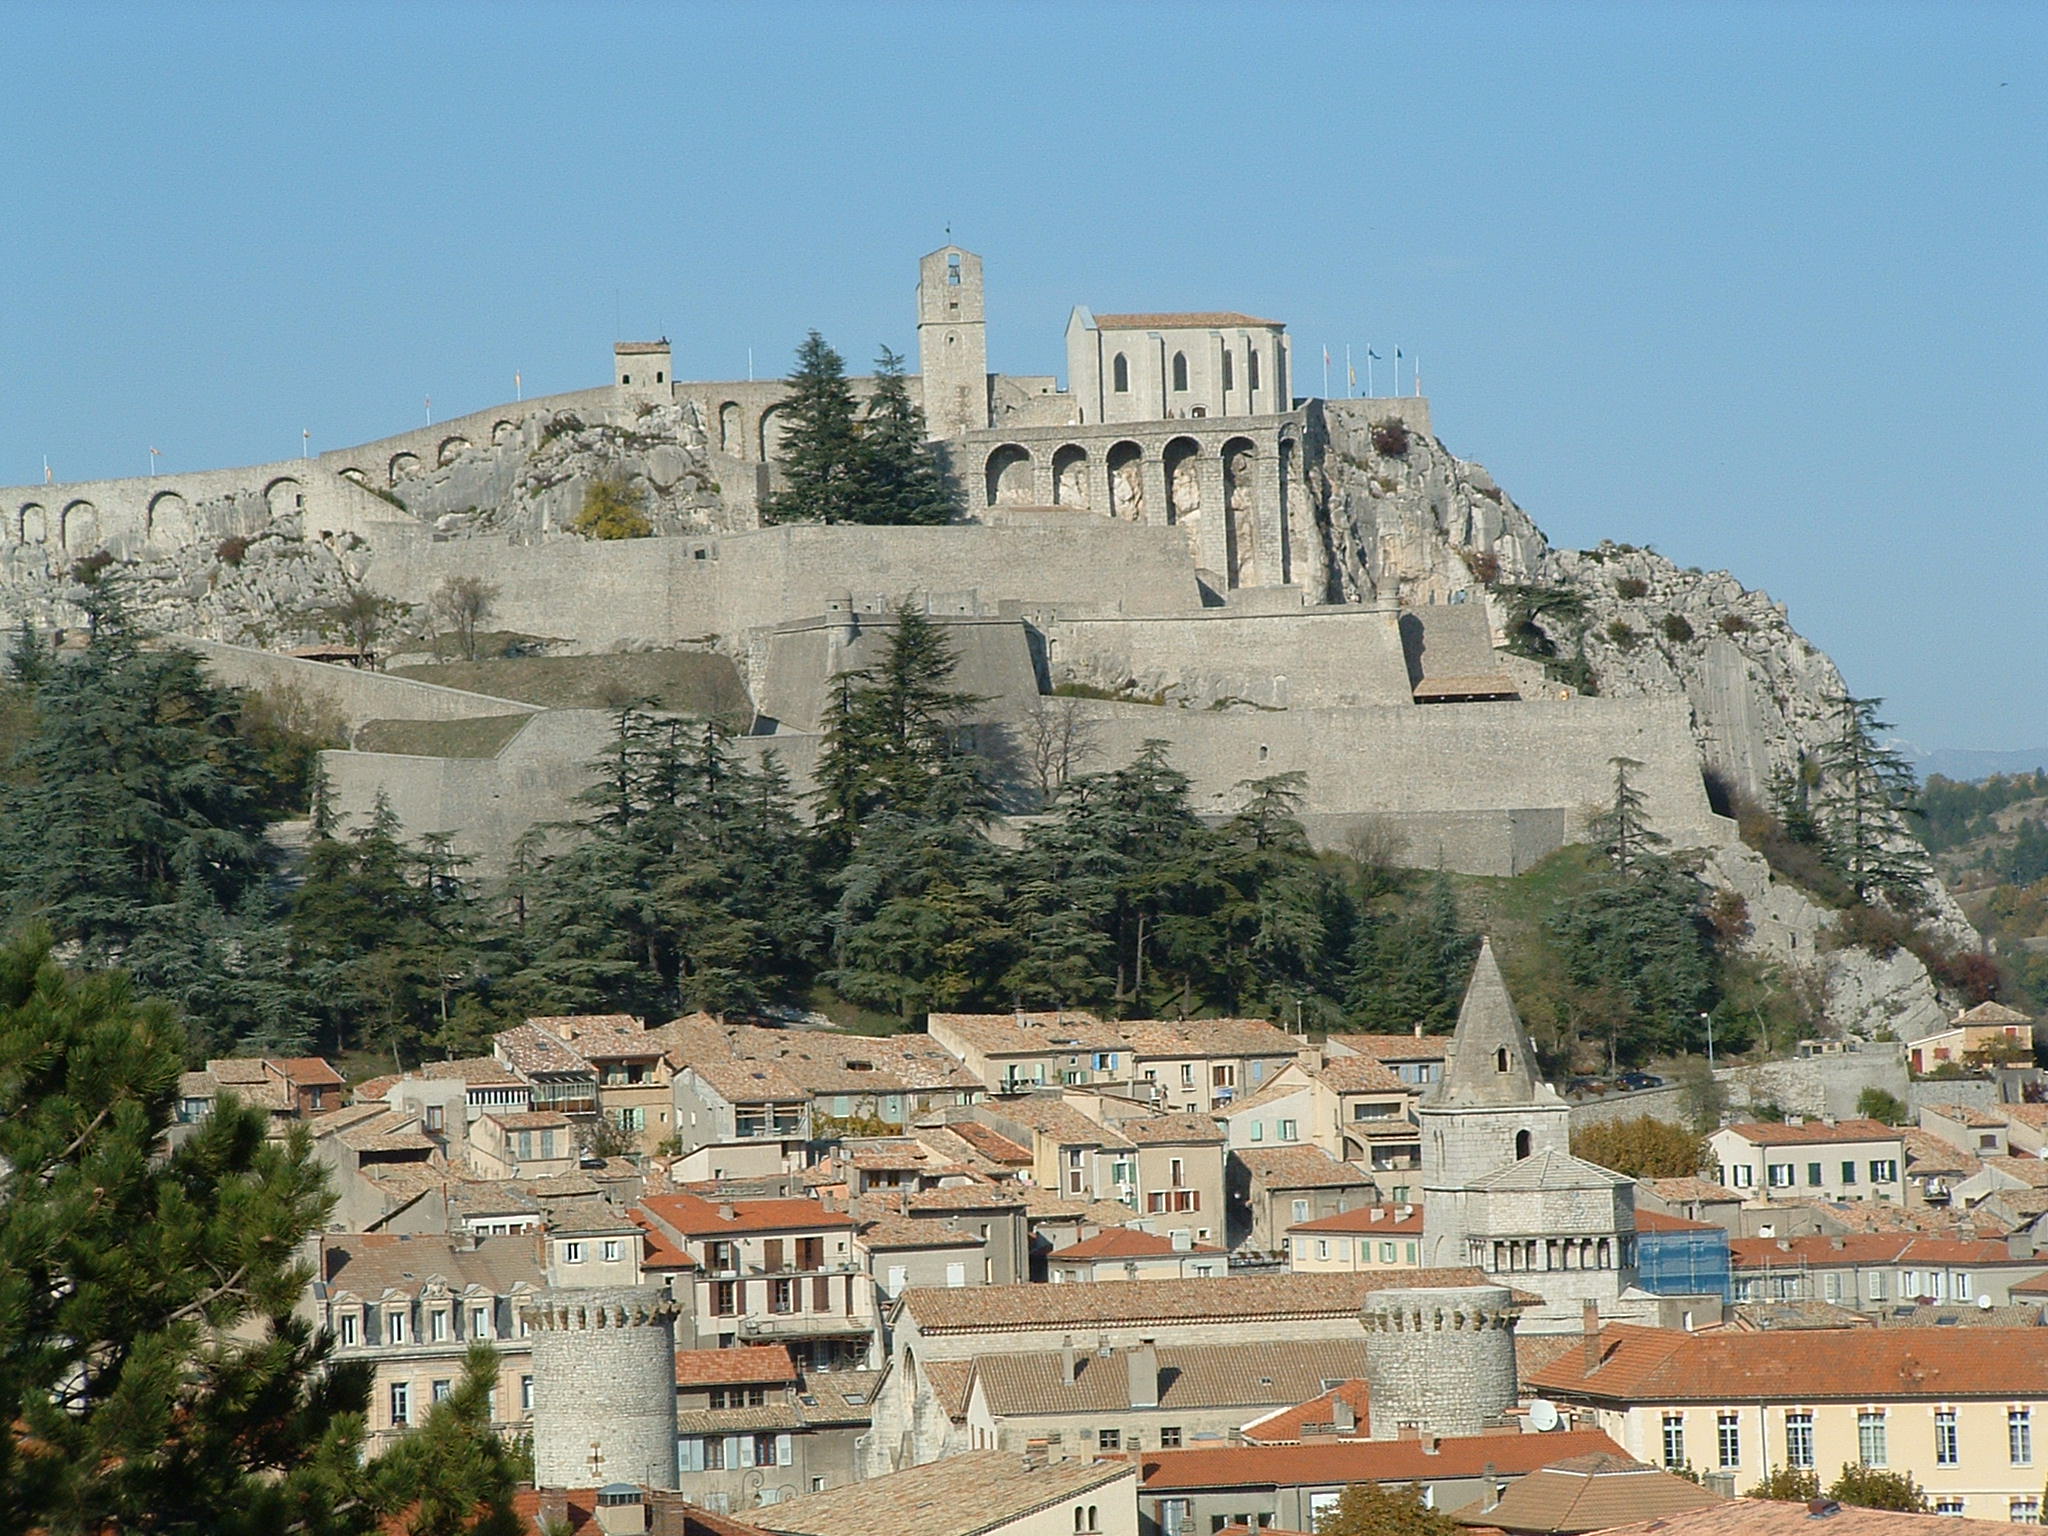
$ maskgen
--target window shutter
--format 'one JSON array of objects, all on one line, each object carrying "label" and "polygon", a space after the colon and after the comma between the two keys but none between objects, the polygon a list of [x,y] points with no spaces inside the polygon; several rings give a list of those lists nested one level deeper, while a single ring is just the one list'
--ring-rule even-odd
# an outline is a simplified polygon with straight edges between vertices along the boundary
[{"label": "window shutter", "polygon": [[776,1435],[776,1464],[782,1466],[786,1466],[792,1464],[792,1436],[787,1432]]}]

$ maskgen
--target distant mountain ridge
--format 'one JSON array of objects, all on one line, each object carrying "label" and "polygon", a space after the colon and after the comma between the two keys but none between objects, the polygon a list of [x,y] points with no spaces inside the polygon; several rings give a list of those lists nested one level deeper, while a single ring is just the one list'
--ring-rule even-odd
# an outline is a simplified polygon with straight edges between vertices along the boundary
[{"label": "distant mountain ridge", "polygon": [[1896,744],[1907,756],[1922,779],[1934,774],[1959,782],[1973,782],[1998,774],[2026,773],[2048,766],[2048,748],[2018,749],[1920,748],[1909,742],[1901,741]]}]

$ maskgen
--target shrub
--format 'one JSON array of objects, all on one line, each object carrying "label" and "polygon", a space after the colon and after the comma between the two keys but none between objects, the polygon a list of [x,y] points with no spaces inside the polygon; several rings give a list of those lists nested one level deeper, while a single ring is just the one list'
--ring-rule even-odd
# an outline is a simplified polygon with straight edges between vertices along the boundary
[{"label": "shrub", "polygon": [[642,506],[644,497],[623,475],[595,478],[587,487],[581,509],[568,526],[571,531],[590,539],[606,541],[649,537],[654,529]]},{"label": "shrub", "polygon": [[1407,425],[1398,418],[1386,418],[1371,425],[1370,431],[1371,441],[1375,451],[1387,457],[1400,458],[1407,454],[1411,446],[1411,437]]},{"label": "shrub", "polygon": [[1750,620],[1739,614],[1729,613],[1721,616],[1717,622],[1722,632],[1731,636],[1751,631],[1754,627]]},{"label": "shrub", "polygon": [[89,586],[96,585],[102,575],[114,562],[114,557],[110,551],[100,549],[80,560],[72,567],[72,578],[80,584]]},{"label": "shrub", "polygon": [[1661,624],[1666,639],[1674,643],[1686,643],[1695,639],[1695,631],[1687,619],[1681,614],[1671,613],[1664,616]]},{"label": "shrub", "polygon": [[1473,487],[1475,493],[1492,501],[1497,505],[1502,505],[1504,498],[1502,490],[1495,485]]},{"label": "shrub", "polygon": [[1604,632],[1611,643],[1623,650],[1633,649],[1641,637],[1638,631],[1624,621],[1617,618],[1607,625]]},{"label": "shrub", "polygon": [[1698,1175],[1710,1165],[1706,1139],[1686,1129],[1655,1117],[1645,1115],[1634,1119],[1593,1124],[1571,1136],[1572,1155],[1635,1178],[1684,1177]]},{"label": "shrub", "polygon": [[251,546],[251,540],[243,536],[235,535],[222,539],[216,550],[216,557],[222,563],[232,567],[239,567]]},{"label": "shrub", "polygon": [[540,440],[542,446],[551,442],[562,434],[585,431],[585,425],[578,415],[566,412],[552,418],[543,429]]},{"label": "shrub", "polygon": [[1624,576],[1616,580],[1615,587],[1618,596],[1626,600],[1640,599],[1647,595],[1649,588],[1646,579],[1634,576]]},{"label": "shrub", "polygon": [[1460,550],[1460,555],[1470,574],[1484,585],[1491,586],[1499,579],[1501,568],[1498,554],[1491,550],[1468,549]]},{"label": "shrub", "polygon": [[1888,909],[1857,902],[1844,909],[1819,936],[1823,949],[1838,950],[1853,947],[1865,948],[1880,958],[1887,958],[1901,948],[1908,947],[1914,937],[1914,926],[1908,919]]},{"label": "shrub", "polygon": [[1877,1120],[1888,1125],[1900,1125],[1906,1123],[1909,1117],[1907,1106],[1895,1095],[1880,1087],[1872,1086],[1863,1089],[1858,1098],[1856,1108],[1857,1116]]}]

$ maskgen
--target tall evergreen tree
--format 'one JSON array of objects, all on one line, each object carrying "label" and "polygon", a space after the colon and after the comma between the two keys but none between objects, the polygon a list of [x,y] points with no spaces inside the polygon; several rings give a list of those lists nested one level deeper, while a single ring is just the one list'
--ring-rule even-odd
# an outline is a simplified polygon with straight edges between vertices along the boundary
[{"label": "tall evergreen tree", "polygon": [[829,523],[858,520],[864,503],[860,487],[860,448],[855,399],[846,378],[843,360],[814,329],[798,347],[796,365],[787,382],[790,392],[778,409],[785,425],[778,461],[784,487],[761,501],[760,514],[763,524],[806,522]]},{"label": "tall evergreen tree", "polygon": [[928,440],[924,412],[911,399],[901,356],[884,346],[876,362],[875,386],[862,422],[858,448],[859,521],[877,524],[935,525],[949,522],[958,512],[958,499],[947,478],[935,448]]},{"label": "tall evergreen tree", "polygon": [[[185,1044],[161,1005],[137,1005],[120,976],[69,974],[50,961],[47,938],[29,938],[0,951],[0,1535],[132,1531],[367,1536],[387,1514],[416,1529],[405,1513],[465,1505],[479,1518],[505,1506],[512,1493],[487,1423],[439,1456],[360,1464],[370,1378],[367,1365],[330,1358],[331,1338],[314,1332],[294,1310],[310,1277],[299,1256],[333,1204],[307,1134],[271,1140],[262,1112],[227,1098],[173,1150],[165,1151]],[[435,1532],[506,1530],[453,1514]]]},{"label": "tall evergreen tree", "polygon": [[1882,699],[1843,697],[1837,701],[1839,731],[1819,756],[1825,776],[1821,816],[1829,858],[1861,902],[1882,901],[1905,912],[1916,911],[1924,905],[1929,863],[1905,822],[1912,809],[1918,782],[1904,754],[1878,739],[1890,724],[1877,717]]}]

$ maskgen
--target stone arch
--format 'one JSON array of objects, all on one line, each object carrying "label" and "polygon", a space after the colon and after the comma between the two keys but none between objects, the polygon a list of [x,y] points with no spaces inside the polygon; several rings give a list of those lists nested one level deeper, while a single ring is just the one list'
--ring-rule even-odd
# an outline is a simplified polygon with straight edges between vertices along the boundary
[{"label": "stone arch", "polygon": [[1224,484],[1224,522],[1226,578],[1232,588],[1260,584],[1258,553],[1259,512],[1257,478],[1257,448],[1252,439],[1240,436],[1226,440],[1221,449]]},{"label": "stone arch", "polygon": [[760,457],[763,462],[771,462],[779,458],[786,431],[786,410],[781,404],[768,406],[759,417],[757,440]]},{"label": "stone arch", "polygon": [[[1184,436],[1169,440],[1162,452],[1162,463],[1167,491],[1167,522],[1192,526],[1199,523],[1202,510],[1199,474],[1201,447],[1196,439]],[[1190,533],[1191,548],[1194,539]]]},{"label": "stone arch", "polygon": [[1091,502],[1088,478],[1088,457],[1085,448],[1075,444],[1066,444],[1055,450],[1051,461],[1053,502],[1057,505],[1074,507],[1079,510],[1089,510]]},{"label": "stone arch", "polygon": [[447,466],[463,453],[469,450],[471,446],[468,440],[458,434],[445,439],[440,443],[437,453],[437,464],[441,467]]},{"label": "stone arch", "polygon": [[504,445],[509,443],[516,434],[517,428],[511,420],[499,420],[492,426],[492,441],[494,445]]},{"label": "stone arch", "polygon": [[1189,389],[1189,372],[1187,356],[1184,351],[1177,351],[1173,356],[1171,366],[1171,387],[1174,392],[1183,393]]},{"label": "stone arch", "polygon": [[267,513],[273,521],[301,515],[305,509],[305,496],[303,483],[291,476],[281,476],[274,479],[265,487],[263,492]]},{"label": "stone arch", "polygon": [[77,500],[68,504],[61,514],[59,528],[59,541],[63,548],[73,553],[89,551],[100,543],[99,523],[96,507],[88,501]]},{"label": "stone arch", "polygon": [[1517,1161],[1524,1160],[1531,1156],[1533,1149],[1533,1134],[1528,1128],[1517,1130],[1515,1137],[1515,1157]]},{"label": "stone arch", "polygon": [[164,491],[152,498],[147,507],[145,518],[145,538],[150,543],[173,547],[191,542],[196,536],[197,528],[189,504],[183,495],[175,491]]},{"label": "stone arch", "polygon": [[1005,444],[991,452],[986,462],[986,506],[1029,504],[1032,498],[1032,459],[1028,450],[1017,444]]},{"label": "stone arch", "polygon": [[14,533],[22,544],[41,544],[48,541],[48,511],[39,503],[31,502],[22,506],[15,521]]},{"label": "stone arch", "polygon": [[1146,503],[1143,464],[1143,451],[1138,443],[1126,440],[1112,445],[1108,450],[1106,461],[1111,491],[1111,512],[1119,519],[1141,523],[1146,520]]},{"label": "stone arch", "polygon": [[368,487],[369,476],[359,467],[346,467],[339,471],[340,475],[358,485]]},{"label": "stone arch", "polygon": [[412,477],[420,472],[420,460],[418,455],[409,451],[401,451],[390,458],[387,468],[387,477],[390,483],[395,485],[402,479]]},{"label": "stone arch", "polygon": [[1129,362],[1126,354],[1120,352],[1114,355],[1112,366],[1112,391],[1118,393],[1128,393],[1130,388],[1130,377]]},{"label": "stone arch", "polygon": [[730,456],[744,458],[744,441],[743,414],[737,402],[727,401],[719,406],[717,414],[720,451]]}]

